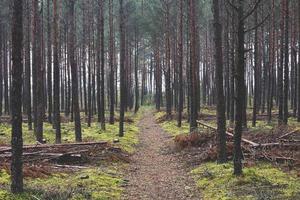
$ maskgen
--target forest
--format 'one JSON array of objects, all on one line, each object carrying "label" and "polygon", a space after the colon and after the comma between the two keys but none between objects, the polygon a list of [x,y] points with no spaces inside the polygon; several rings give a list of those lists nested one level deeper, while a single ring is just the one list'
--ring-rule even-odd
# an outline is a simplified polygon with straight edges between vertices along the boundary
[{"label": "forest", "polygon": [[300,0],[0,0],[0,200],[214,200],[300,200]]}]

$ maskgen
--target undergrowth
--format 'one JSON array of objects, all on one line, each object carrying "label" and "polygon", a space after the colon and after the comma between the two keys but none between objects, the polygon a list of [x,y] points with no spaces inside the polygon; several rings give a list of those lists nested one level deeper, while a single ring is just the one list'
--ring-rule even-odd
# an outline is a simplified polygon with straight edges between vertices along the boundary
[{"label": "undergrowth", "polygon": [[[182,121],[182,127],[178,127],[177,125],[177,121],[175,120],[168,120],[159,123],[162,129],[166,132],[172,135],[172,136],[176,136],[182,134],[188,134],[190,131],[188,122],[185,120]],[[156,121],[157,121],[164,116],[165,116],[165,112],[157,112],[156,111],[155,116]]]},{"label": "undergrowth", "polygon": [[[29,179],[25,179],[25,193],[20,195],[14,195],[7,191],[9,190],[0,190],[0,200],[25,200],[40,199],[63,200],[106,200],[110,199],[112,200],[119,199],[123,190],[121,186],[125,182],[117,172],[117,168],[111,169],[107,172],[105,172],[101,169],[93,168],[95,169],[90,169],[71,174],[54,174],[49,177],[45,178]],[[4,176],[9,177],[7,174]]]},{"label": "undergrowth", "polygon": [[226,164],[218,165],[215,163],[207,163],[192,171],[192,172],[197,182],[197,186],[201,189],[205,200],[213,200],[217,199],[228,200],[236,200],[243,199],[248,200],[278,199],[293,200],[300,199],[300,180],[294,174],[287,174],[276,168],[268,164],[258,164],[253,167],[247,167],[244,169],[243,176],[237,177],[232,174],[233,164]]},{"label": "undergrowth", "polygon": [[[112,163],[105,167],[100,164],[99,168],[91,168],[86,170],[82,170],[76,173],[57,173],[45,178],[26,178],[24,181],[25,192],[20,195],[14,195],[9,192],[10,176],[5,170],[0,170],[0,200],[31,200],[35,199],[64,200],[119,200],[123,190],[122,185],[126,182],[122,179],[123,175],[119,173],[126,165],[119,162],[117,163]],[[82,135],[84,141],[107,141],[114,144],[113,145],[121,148],[129,153],[133,152],[138,141],[138,136],[139,130],[137,124],[146,108],[142,108],[137,114],[131,113],[126,113],[126,117],[131,119],[130,122],[125,122],[125,132],[122,138],[118,137],[118,122],[112,125],[107,123],[105,131],[101,130],[99,123],[93,123],[88,128],[86,123],[82,123]],[[70,142],[74,142],[74,123],[62,123],[62,139],[64,143]],[[11,128],[10,125],[4,124],[0,124],[0,144],[4,144],[6,145],[10,143]],[[55,133],[50,123],[44,123],[44,137],[46,140],[50,144],[55,142]],[[25,144],[32,144],[36,143],[33,131],[28,131],[26,124],[23,124],[23,135]]]}]

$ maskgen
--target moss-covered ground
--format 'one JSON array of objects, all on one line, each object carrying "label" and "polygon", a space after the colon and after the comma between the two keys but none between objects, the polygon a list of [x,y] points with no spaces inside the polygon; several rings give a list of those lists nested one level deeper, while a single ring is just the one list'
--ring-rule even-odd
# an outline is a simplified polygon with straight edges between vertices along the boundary
[{"label": "moss-covered ground", "polygon": [[242,199],[245,200],[270,199],[295,200],[300,199],[300,180],[293,174],[287,174],[276,168],[268,164],[260,163],[253,167],[246,167],[243,172],[243,176],[239,177],[234,176],[232,172],[233,168],[232,164],[223,164],[219,165],[215,163],[206,163],[197,168],[192,171],[198,186],[201,190],[205,200],[238,200]]},{"label": "moss-covered ground", "polygon": [[[185,120],[182,121],[182,126],[180,127],[177,126],[177,121],[175,120],[166,120],[168,121],[163,121],[159,123],[159,124],[165,132],[166,132],[174,136],[181,134],[188,134],[190,129],[189,130],[189,125],[187,121]],[[156,112],[155,114],[155,118],[158,122],[161,117],[165,116],[165,112]]]},{"label": "moss-covered ground", "polygon": [[[25,193],[20,195],[13,195],[9,192],[10,176],[5,170],[0,170],[0,200],[32,200],[36,199],[67,200],[116,200],[120,198],[123,190],[122,185],[125,184],[126,180],[124,180],[122,172],[126,166],[126,164],[119,162],[96,166],[95,167],[70,173],[61,173],[53,174],[48,177],[38,178],[25,178],[24,183]],[[130,122],[125,122],[125,136],[121,138],[118,135],[118,127],[119,123],[117,121],[114,125],[106,124],[106,130],[102,131],[98,123],[92,123],[91,127],[87,127],[87,123],[82,123],[82,133],[84,141],[107,141],[111,143],[116,139],[120,141],[113,145],[120,148],[132,154],[138,141],[138,137],[139,129],[137,124],[142,116],[143,110],[136,114],[131,113],[127,113],[126,117],[131,119]],[[62,123],[62,138],[63,142],[74,142],[74,123]],[[11,130],[10,125],[4,124],[0,124],[0,144],[9,145]],[[55,132],[53,129],[51,124],[44,123],[44,137],[48,144],[54,143],[55,139]],[[35,144],[35,137],[33,131],[28,131],[26,123],[23,126],[23,135],[25,144]]]}]

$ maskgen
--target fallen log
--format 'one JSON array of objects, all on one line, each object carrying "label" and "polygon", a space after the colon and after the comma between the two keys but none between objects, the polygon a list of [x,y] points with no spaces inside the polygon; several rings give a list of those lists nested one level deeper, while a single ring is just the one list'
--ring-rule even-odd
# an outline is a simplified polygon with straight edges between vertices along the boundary
[{"label": "fallen log", "polygon": [[[91,142],[73,143],[55,144],[45,144],[31,145],[27,145],[23,146],[23,151],[34,149],[37,150],[37,149],[54,148],[74,147],[79,146],[94,146],[102,145],[104,146],[108,144],[109,143],[105,141],[101,141],[99,142]],[[11,147],[4,147],[0,148],[0,153],[9,152],[12,150]]]},{"label": "fallen log", "polygon": [[[242,141],[245,143],[249,144],[254,147],[259,146],[260,144],[253,142],[244,138],[242,138]],[[204,127],[211,129],[215,131],[217,131],[217,128],[214,127],[204,123],[198,121],[198,124],[202,125]],[[233,137],[235,136],[231,133],[227,131],[226,130],[226,135],[231,136],[229,137]]]}]

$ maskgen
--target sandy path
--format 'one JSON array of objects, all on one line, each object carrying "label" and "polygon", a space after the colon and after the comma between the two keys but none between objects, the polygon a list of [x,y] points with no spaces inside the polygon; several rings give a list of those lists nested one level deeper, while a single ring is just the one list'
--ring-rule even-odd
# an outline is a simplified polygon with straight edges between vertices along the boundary
[{"label": "sandy path", "polygon": [[128,184],[125,188],[125,192],[122,199],[127,200],[199,200],[200,196],[194,185],[194,181],[187,175],[187,171],[184,167],[183,163],[180,162],[177,157],[168,151],[172,142],[172,138],[161,129],[155,122],[152,112],[148,111],[140,122],[139,125],[141,131],[140,138],[140,143],[135,153],[132,157],[133,162],[131,164],[127,176]]}]

